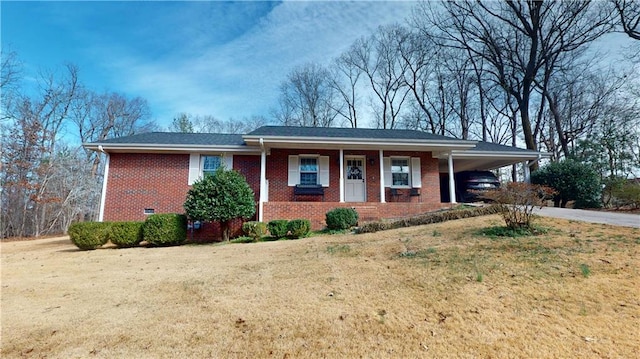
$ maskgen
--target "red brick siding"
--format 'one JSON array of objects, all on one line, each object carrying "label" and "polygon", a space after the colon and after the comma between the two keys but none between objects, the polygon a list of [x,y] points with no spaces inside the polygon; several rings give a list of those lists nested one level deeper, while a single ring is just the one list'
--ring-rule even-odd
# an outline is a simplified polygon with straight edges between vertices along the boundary
[{"label": "red brick siding", "polygon": [[110,153],[108,183],[104,212],[104,221],[143,221],[147,218],[144,214],[144,208],[153,208],[156,213],[184,213],[183,206],[189,187],[188,182],[189,160],[189,154],[128,154]]},{"label": "red brick siding", "polygon": [[[390,189],[386,188],[386,201],[395,203],[380,203],[380,164],[378,151],[344,151],[344,156],[355,155],[365,156],[365,166],[367,203],[339,203],[340,194],[339,173],[339,150],[298,150],[273,149],[267,157],[267,178],[269,182],[269,202],[264,204],[264,220],[304,218],[311,219],[315,230],[324,227],[325,212],[337,207],[355,207],[363,221],[400,217],[422,213],[441,208],[439,184],[438,163],[429,153],[415,152],[385,152],[384,156],[421,157],[422,187],[419,196],[409,196],[409,190],[400,190],[401,196],[391,198]],[[145,220],[144,208],[153,208],[156,213],[184,213],[183,205],[188,189],[189,154],[126,154],[112,153],[110,157],[109,174],[104,216],[104,221]],[[330,185],[325,190],[324,202],[321,197],[300,198],[294,202],[293,187],[288,187],[288,156],[301,153],[329,156],[330,172]],[[259,199],[260,173],[260,155],[234,155],[233,167],[244,175],[255,194],[256,204]],[[193,233],[194,240],[207,240],[220,238],[219,224],[209,223]],[[233,221],[232,236],[241,235],[241,221]]]},{"label": "red brick siding", "polygon": [[[153,208],[156,213],[184,213],[183,203],[190,188],[188,184],[189,154],[126,154],[114,153],[110,154],[108,186],[106,195],[104,217],[104,221],[144,221],[147,217],[144,213],[144,208]],[[259,157],[255,156],[238,155],[234,157],[234,168],[246,177],[249,184],[256,194],[255,198],[257,203],[259,192],[259,182],[260,168]],[[221,237],[218,223],[205,223],[200,230],[193,230],[193,238],[197,241],[217,240]],[[231,227],[232,236],[241,235],[241,221],[233,221]],[[187,235],[191,239],[191,232]]]}]

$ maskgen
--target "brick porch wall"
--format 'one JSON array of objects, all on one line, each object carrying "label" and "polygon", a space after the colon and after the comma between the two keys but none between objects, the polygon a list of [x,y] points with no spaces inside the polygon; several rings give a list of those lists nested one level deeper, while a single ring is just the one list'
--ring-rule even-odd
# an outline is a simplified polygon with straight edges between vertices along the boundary
[{"label": "brick porch wall", "polygon": [[265,223],[277,219],[310,219],[313,230],[321,230],[326,226],[325,217],[325,213],[335,208],[353,208],[359,213],[359,223],[364,223],[384,219],[400,218],[417,215],[449,207],[450,203],[404,203],[400,202],[390,203],[369,202],[349,203],[315,202],[269,202],[264,204],[264,210],[265,214],[264,219]]}]

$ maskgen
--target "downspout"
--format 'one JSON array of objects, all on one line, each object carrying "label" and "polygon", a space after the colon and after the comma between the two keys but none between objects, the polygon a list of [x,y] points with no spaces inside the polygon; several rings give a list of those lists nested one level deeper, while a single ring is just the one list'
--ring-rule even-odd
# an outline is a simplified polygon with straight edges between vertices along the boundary
[{"label": "downspout", "polygon": [[340,155],[339,163],[340,169],[339,174],[339,178],[340,184],[339,182],[340,198],[340,203],[344,203],[345,201],[345,194],[344,173],[344,150],[341,148],[339,151],[339,157]]},{"label": "downspout", "polygon": [[527,161],[525,162],[524,171],[524,182],[527,183],[531,184],[531,174],[530,167],[537,163],[539,164],[539,162],[542,158],[542,156],[539,152],[536,160],[532,161]]},{"label": "downspout", "polygon": [[384,172],[384,164],[383,149],[379,150],[379,154],[380,174],[379,172],[380,178],[380,203],[386,203],[385,194]]},{"label": "downspout", "polygon": [[103,146],[99,144],[98,150],[106,155],[105,169],[104,169],[102,189],[101,196],[99,214],[98,221],[103,223],[104,217],[104,213],[106,198],[107,184],[108,180],[109,168],[110,157],[108,153],[104,151]]},{"label": "downspout", "polygon": [[259,208],[258,221],[263,222],[264,217],[263,212],[263,205],[266,200],[266,190],[267,192],[266,185],[266,151],[263,138],[260,138],[259,141],[261,149],[260,177],[260,187],[259,204]]},{"label": "downspout", "polygon": [[449,183],[449,187],[450,203],[452,204],[456,204],[457,202],[456,200],[455,181],[454,175],[453,158],[451,150],[448,154],[448,161]]}]

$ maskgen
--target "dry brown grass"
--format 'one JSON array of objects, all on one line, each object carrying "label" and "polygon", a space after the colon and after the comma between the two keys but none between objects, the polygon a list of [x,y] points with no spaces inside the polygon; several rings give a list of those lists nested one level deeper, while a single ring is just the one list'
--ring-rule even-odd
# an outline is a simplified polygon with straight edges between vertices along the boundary
[{"label": "dry brown grass", "polygon": [[100,249],[81,253],[69,241],[57,239],[2,243],[2,347],[0,353],[3,358],[26,357],[69,358],[80,357],[173,358],[180,357],[243,358],[266,357],[406,357],[635,357],[640,350],[638,339],[640,319],[640,230],[546,219],[539,223],[552,229],[544,235],[514,239],[493,239],[477,235],[480,228],[501,224],[498,215],[362,235],[319,236],[301,240],[242,244],[195,245],[167,248]]}]

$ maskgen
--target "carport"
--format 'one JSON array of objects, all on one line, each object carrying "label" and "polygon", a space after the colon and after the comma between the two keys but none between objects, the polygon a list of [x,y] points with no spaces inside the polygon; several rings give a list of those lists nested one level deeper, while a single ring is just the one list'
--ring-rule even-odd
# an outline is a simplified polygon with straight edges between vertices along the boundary
[{"label": "carport", "polygon": [[524,182],[530,182],[530,166],[541,159],[550,157],[551,156],[547,153],[514,147],[481,141],[477,141],[475,148],[464,150],[454,150],[447,152],[434,153],[434,157],[439,158],[439,170],[441,174],[448,174],[451,203],[456,203],[454,174],[463,171],[473,171],[492,170],[516,164],[522,164],[524,172]]}]

